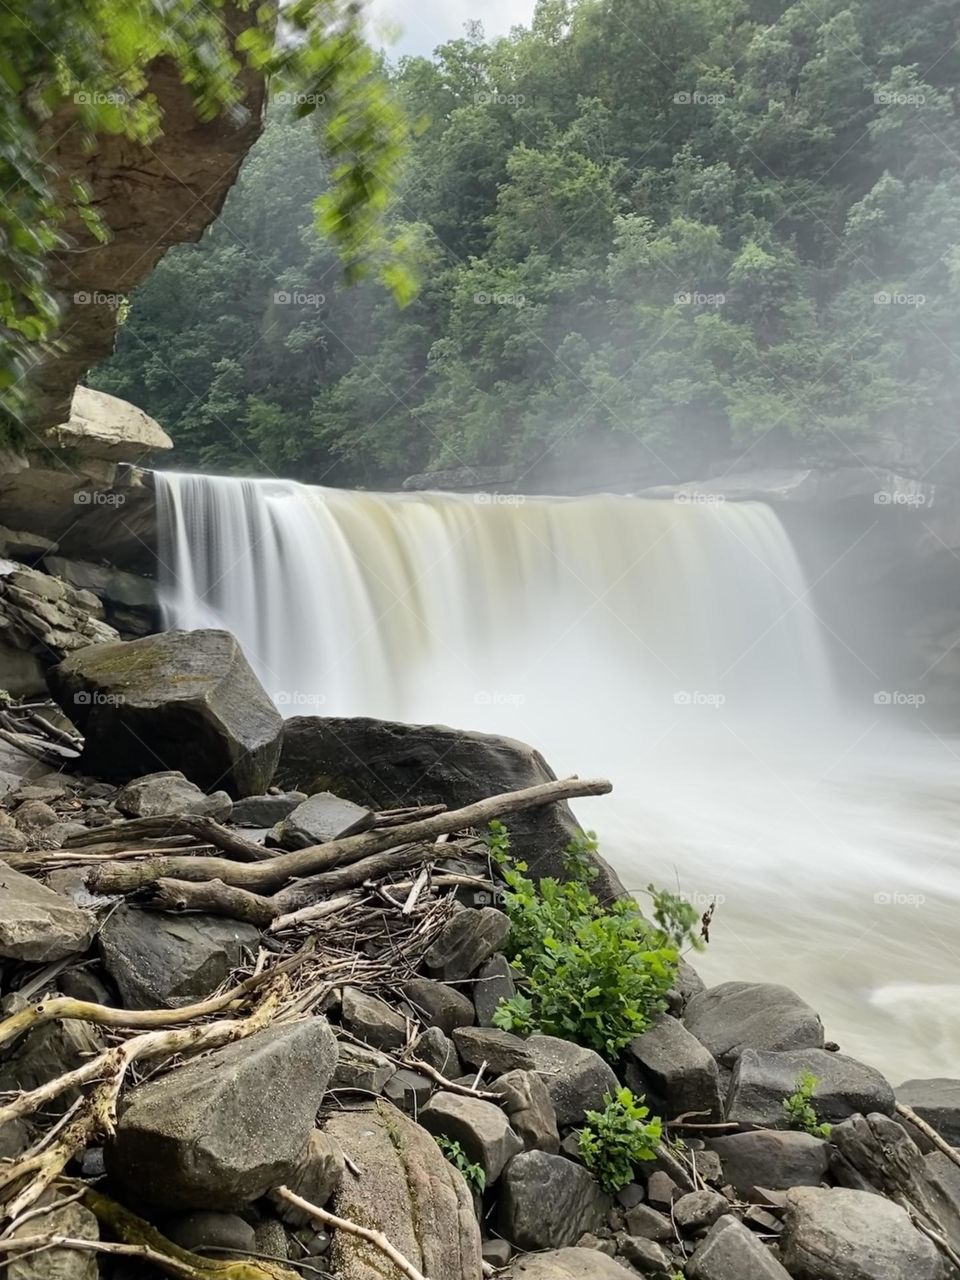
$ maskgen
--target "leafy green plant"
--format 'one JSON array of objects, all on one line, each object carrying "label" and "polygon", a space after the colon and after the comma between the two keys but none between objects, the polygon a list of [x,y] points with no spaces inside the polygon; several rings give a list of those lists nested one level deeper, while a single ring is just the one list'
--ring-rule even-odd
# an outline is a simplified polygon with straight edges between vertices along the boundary
[{"label": "leafy green plant", "polygon": [[620,899],[606,906],[589,888],[594,870],[590,856],[596,849],[596,838],[591,833],[567,849],[566,867],[572,878],[564,883],[550,877],[535,883],[526,876],[527,865],[511,860],[507,830],[497,822],[488,835],[488,846],[506,884],[505,907],[512,926],[506,949],[518,973],[519,994],[501,1003],[494,1016],[495,1026],[523,1035],[539,1032],[573,1040],[612,1059],[665,1008],[665,995],[674,983],[680,944],[691,940],[692,919],[676,906],[687,907],[667,894],[658,899],[659,920],[646,921],[633,899]]},{"label": "leafy green plant", "polygon": [[788,1119],[790,1128],[802,1131],[819,1138],[829,1138],[831,1131],[831,1125],[820,1121],[812,1101],[819,1079],[810,1072],[803,1072],[798,1076],[796,1091],[783,1100],[782,1107]]},{"label": "leafy green plant", "polygon": [[459,1142],[451,1139],[444,1135],[435,1135],[435,1140],[437,1144],[447,1161],[460,1171],[471,1188],[476,1194],[482,1194],[486,1184],[486,1175],[482,1166],[471,1161]]},{"label": "leafy green plant", "polygon": [[650,1113],[642,1097],[636,1097],[629,1088],[623,1087],[614,1094],[605,1094],[603,1112],[591,1111],[586,1112],[587,1125],[579,1132],[579,1151],[584,1164],[597,1178],[604,1191],[614,1194],[635,1178],[635,1165],[655,1158],[662,1134],[662,1124],[659,1118],[648,1119]]}]

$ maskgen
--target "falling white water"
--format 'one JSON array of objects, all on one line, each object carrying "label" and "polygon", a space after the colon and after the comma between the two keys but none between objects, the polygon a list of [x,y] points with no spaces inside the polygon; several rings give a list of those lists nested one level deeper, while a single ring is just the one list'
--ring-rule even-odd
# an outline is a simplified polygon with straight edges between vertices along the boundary
[{"label": "falling white water", "polygon": [[960,894],[955,756],[939,739],[839,713],[818,621],[798,559],[776,515],[762,503],[686,504],[601,496],[570,500],[427,494],[375,494],[304,487],[295,482],[158,474],[161,559],[167,625],[183,627],[225,626],[236,634],[267,689],[285,714],[369,715],[505,733],[538,745],[558,771],[611,776],[615,796],[576,806],[629,886],[639,890],[651,880],[681,888],[699,904],[718,899],[712,951],[695,962],[708,979],[781,980],[807,995],[845,1049],[884,1066],[892,1076],[956,1073],[960,1028],[952,1014],[960,984],[949,924]]}]

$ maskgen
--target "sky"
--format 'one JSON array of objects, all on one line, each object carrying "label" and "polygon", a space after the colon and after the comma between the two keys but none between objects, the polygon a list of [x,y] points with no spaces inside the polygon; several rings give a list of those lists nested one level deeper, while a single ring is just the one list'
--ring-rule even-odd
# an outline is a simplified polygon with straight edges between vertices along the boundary
[{"label": "sky", "polygon": [[464,24],[471,19],[482,20],[486,35],[491,36],[507,33],[512,25],[529,22],[534,8],[534,0],[370,0],[371,17],[375,27],[381,34],[375,43],[385,43],[381,32],[392,27],[401,31],[399,40],[389,42],[388,46],[393,57],[402,54],[430,54],[436,45],[463,35]]}]

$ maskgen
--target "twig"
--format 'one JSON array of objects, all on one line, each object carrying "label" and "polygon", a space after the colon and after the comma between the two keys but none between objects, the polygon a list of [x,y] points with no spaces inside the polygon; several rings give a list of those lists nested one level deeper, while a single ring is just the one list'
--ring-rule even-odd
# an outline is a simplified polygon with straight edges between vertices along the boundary
[{"label": "twig", "polygon": [[950,1146],[940,1134],[907,1105],[898,1102],[895,1107],[896,1112],[912,1124],[941,1152],[956,1165],[960,1166],[960,1153]]},{"label": "twig", "polygon": [[312,1217],[319,1223],[362,1239],[371,1244],[387,1257],[407,1280],[428,1280],[425,1276],[396,1249],[382,1232],[355,1223],[347,1219],[341,1218],[315,1205],[292,1192],[285,1186],[278,1187],[274,1194]]}]

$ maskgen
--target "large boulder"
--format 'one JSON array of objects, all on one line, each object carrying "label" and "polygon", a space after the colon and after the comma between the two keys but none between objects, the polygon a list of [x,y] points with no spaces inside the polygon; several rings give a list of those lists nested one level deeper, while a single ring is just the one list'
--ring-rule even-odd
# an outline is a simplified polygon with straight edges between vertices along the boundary
[{"label": "large boulder", "polygon": [[451,916],[424,956],[424,963],[429,972],[445,982],[453,982],[467,978],[498,950],[509,934],[511,926],[508,916],[490,906],[480,909],[464,908]]},{"label": "large boulder", "polygon": [[523,1143],[525,1149],[539,1149],[555,1155],[559,1152],[560,1142],[557,1124],[556,1112],[542,1078],[533,1071],[514,1070],[501,1075],[496,1082],[496,1091],[500,1094],[502,1107],[509,1119],[511,1126]]},{"label": "large boulder", "polygon": [[779,1051],[823,1047],[824,1031],[818,1015],[792,989],[774,984],[738,982],[727,982],[706,990],[690,999],[685,1008],[683,1018],[684,1026],[722,1063],[731,1064],[747,1049]]},{"label": "large boulder", "polygon": [[768,1249],[745,1227],[735,1217],[728,1215],[719,1219],[698,1247],[686,1266],[686,1274],[689,1280],[790,1280],[789,1274]]},{"label": "large boulder", "polygon": [[811,1075],[817,1080],[811,1100],[820,1121],[837,1122],[857,1113],[892,1115],[895,1103],[892,1087],[877,1070],[852,1058],[820,1049],[808,1049],[792,1052],[759,1052],[748,1050],[740,1056],[730,1082],[726,1108],[728,1120],[770,1128],[787,1128],[789,1120],[783,1105],[784,1099],[796,1092],[801,1076]]},{"label": "large boulder", "polygon": [[[480,1229],[474,1212],[472,1195],[462,1175],[443,1156],[435,1141],[426,1131],[388,1103],[380,1100],[371,1111],[336,1113],[326,1123],[325,1132],[335,1139],[359,1172],[343,1179],[332,1200],[332,1211],[346,1219],[377,1227],[422,1274],[442,1280],[480,1280],[482,1272]],[[387,1273],[383,1255],[371,1245],[344,1232],[335,1232],[330,1256],[331,1268],[341,1280],[383,1280]]]},{"label": "large boulder", "polygon": [[830,1165],[829,1146],[825,1141],[800,1131],[760,1129],[752,1132],[728,1134],[714,1139],[708,1144],[720,1159],[724,1181],[748,1198],[757,1187],[783,1191],[795,1186],[820,1186]]},{"label": "large boulder", "polygon": [[508,1280],[628,1280],[636,1275],[635,1271],[625,1268],[618,1262],[598,1250],[572,1247],[525,1257],[513,1265],[508,1274]]},{"label": "large boulder", "polygon": [[189,632],[173,631],[124,643],[94,645],[75,653],[48,673],[53,696],[86,735],[82,766],[98,778],[125,781],[161,767],[180,770],[207,792],[221,786],[234,797],[263,792],[270,781],[279,756],[282,720],[248,664],[236,639],[226,631],[205,630]]},{"label": "large boulder", "polygon": [[200,815],[223,821],[230,817],[233,802],[223,790],[208,795],[176,769],[148,774],[133,780],[120,790],[115,801],[116,807],[127,817],[157,817],[171,815]]},{"label": "large boulder", "polygon": [[94,916],[74,906],[69,900],[29,877],[0,862],[0,956],[16,960],[37,963],[46,963],[60,960],[85,951],[93,938],[96,927]]},{"label": "large boulder", "polygon": [[319,792],[305,799],[277,823],[270,835],[267,843],[291,851],[310,847],[364,831],[373,824],[374,814],[368,809],[328,792]]},{"label": "large boulder", "polygon": [[[541,784],[557,777],[540,754],[529,746],[513,739],[435,725],[412,725],[366,718],[297,717],[286,720],[277,783],[311,792],[329,790],[373,809],[442,803],[452,810],[499,793]],[[563,849],[581,830],[567,804],[555,804],[513,815],[510,820],[511,847],[516,856],[527,861],[536,876],[564,875]],[[601,874],[594,886],[599,895],[621,896],[626,892],[614,872],[598,858]]]},{"label": "large boulder", "polygon": [[337,1057],[337,1043],[325,1019],[317,1018],[275,1026],[214,1051],[133,1091],[119,1123],[114,1141],[106,1149],[107,1170],[122,1195],[155,1209],[196,1209],[235,1210],[295,1176]]},{"label": "large boulder", "polygon": [[908,1080],[896,1091],[897,1101],[909,1107],[936,1130],[950,1146],[960,1147],[960,1080],[945,1078],[929,1078]]},{"label": "large boulder", "polygon": [[556,1037],[533,1035],[525,1042],[532,1057],[534,1070],[541,1076],[555,1110],[558,1126],[564,1128],[582,1123],[588,1110],[602,1110],[604,1095],[616,1092],[619,1083],[612,1069],[595,1051]]},{"label": "large boulder", "polygon": [[530,1250],[566,1247],[602,1226],[611,1207],[611,1201],[584,1167],[562,1156],[533,1150],[514,1156],[502,1174],[498,1224],[499,1232],[519,1248]]},{"label": "large boulder", "polygon": [[719,1118],[722,1113],[722,1101],[717,1063],[708,1049],[675,1018],[665,1015],[647,1031],[630,1042],[624,1053],[625,1081],[635,1093],[645,1094],[652,1107],[670,1118],[689,1112],[697,1112],[708,1118]]},{"label": "large boulder", "polygon": [[422,1020],[427,1027],[439,1028],[445,1035],[450,1035],[457,1027],[471,1026],[475,1018],[474,1006],[469,997],[445,983],[427,978],[417,977],[404,984],[402,991],[407,1002],[416,1017]]},{"label": "large boulder", "polygon": [[797,1280],[947,1280],[947,1266],[933,1242],[915,1227],[904,1208],[878,1195],[855,1190],[800,1188],[788,1192],[786,1218],[780,1245],[786,1269]]},{"label": "large boulder", "polygon": [[119,990],[124,1007],[131,1009],[177,1008],[208,997],[243,960],[245,950],[255,956],[261,933],[255,927],[230,919],[200,914],[183,915],[157,914],[120,906],[108,917],[97,939],[104,966]]}]

